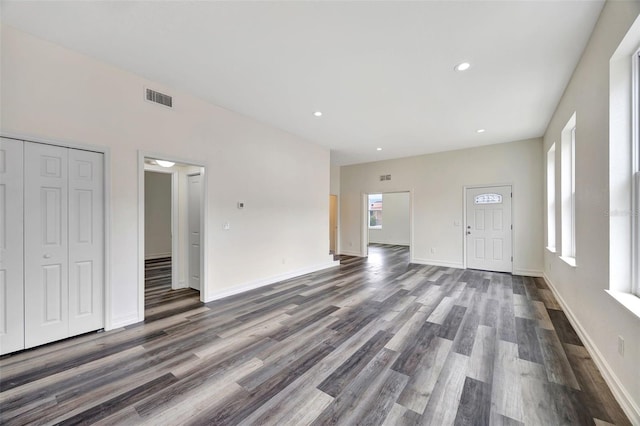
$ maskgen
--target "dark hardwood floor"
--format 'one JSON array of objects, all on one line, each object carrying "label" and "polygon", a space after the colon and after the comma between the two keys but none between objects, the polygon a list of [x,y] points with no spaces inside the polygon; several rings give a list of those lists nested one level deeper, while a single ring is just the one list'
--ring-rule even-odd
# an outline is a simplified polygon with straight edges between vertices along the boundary
[{"label": "dark hardwood floor", "polygon": [[[147,322],[104,333],[86,335],[0,359],[0,424],[124,424],[175,425],[189,424],[252,425],[418,425],[579,425],[630,424],[550,291],[541,279],[504,274],[409,264],[406,247],[372,246],[368,259],[341,256],[341,266],[275,284],[207,304],[185,302],[147,316]],[[147,295],[163,299],[152,290]]]},{"label": "dark hardwood floor", "polygon": [[145,260],[145,322],[150,322],[194,309],[202,305],[199,292],[190,288],[171,290],[171,257],[166,257],[162,258]]}]

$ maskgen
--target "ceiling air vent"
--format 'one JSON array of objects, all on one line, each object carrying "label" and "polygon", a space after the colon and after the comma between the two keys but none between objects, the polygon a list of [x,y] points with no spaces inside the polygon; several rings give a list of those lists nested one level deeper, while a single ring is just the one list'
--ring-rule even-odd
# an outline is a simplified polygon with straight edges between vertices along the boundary
[{"label": "ceiling air vent", "polygon": [[168,107],[172,107],[172,97],[168,95],[150,89],[146,89],[146,100],[160,104]]},{"label": "ceiling air vent", "polygon": [[391,179],[391,175],[380,175],[380,181],[390,181]]}]

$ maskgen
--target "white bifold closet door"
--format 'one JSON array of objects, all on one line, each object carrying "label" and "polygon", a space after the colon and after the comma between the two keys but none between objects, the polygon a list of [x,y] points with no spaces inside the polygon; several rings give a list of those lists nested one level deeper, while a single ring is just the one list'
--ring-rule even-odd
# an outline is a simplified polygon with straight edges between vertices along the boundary
[{"label": "white bifold closet door", "polygon": [[[3,212],[10,212],[14,207],[22,212],[13,216],[3,215],[4,229],[11,230],[11,259],[1,267],[4,274],[13,278],[6,280],[6,300],[2,306],[7,319],[11,318],[11,328],[1,342],[1,354],[32,347],[104,327],[104,239],[103,154],[36,143],[2,140],[2,147],[9,146],[13,152],[11,161],[5,162],[16,166],[15,179],[3,179],[3,183],[15,181],[22,175],[22,189],[11,188],[24,195],[21,201],[16,194],[12,199],[7,198],[2,207]],[[13,231],[24,223],[24,229],[20,238]],[[15,337],[16,346],[5,345],[5,341],[12,342]],[[23,279],[14,271],[23,268]],[[22,246],[18,250],[19,238],[25,239]],[[23,306],[22,316],[18,312],[17,306]],[[21,304],[19,294],[25,294]]]},{"label": "white bifold closet door", "polygon": [[24,348],[24,329],[23,256],[23,142],[0,138],[0,354],[10,353]]},{"label": "white bifold closet door", "polygon": [[24,163],[25,167],[25,347],[28,348],[104,327],[103,302],[104,235],[103,218],[103,155],[98,153],[25,142]]}]

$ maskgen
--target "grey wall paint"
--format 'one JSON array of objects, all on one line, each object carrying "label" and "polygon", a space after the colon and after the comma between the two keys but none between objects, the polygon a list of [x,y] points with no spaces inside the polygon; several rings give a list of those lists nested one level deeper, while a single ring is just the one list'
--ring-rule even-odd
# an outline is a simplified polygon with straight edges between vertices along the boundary
[{"label": "grey wall paint", "polygon": [[145,171],[145,258],[171,255],[171,174]]}]

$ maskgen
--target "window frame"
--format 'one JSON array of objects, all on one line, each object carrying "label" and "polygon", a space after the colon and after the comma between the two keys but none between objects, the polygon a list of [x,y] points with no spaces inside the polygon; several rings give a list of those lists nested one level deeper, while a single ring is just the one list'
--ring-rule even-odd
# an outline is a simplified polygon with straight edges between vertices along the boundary
[{"label": "window frame", "polygon": [[575,259],[576,255],[576,179],[575,181],[576,169],[575,163],[576,157],[576,125],[574,120],[574,124],[570,132],[570,145],[571,167],[570,173],[571,173],[570,193],[571,199],[571,206],[570,215],[571,219],[570,244],[570,257]]},{"label": "window frame", "polygon": [[[382,229],[383,224],[377,225],[371,225],[371,213],[374,211],[380,211],[380,221],[382,222],[382,214],[384,208],[383,201],[383,193],[373,193],[367,195],[368,212],[367,217],[367,225],[368,229],[378,230]],[[377,196],[380,196],[381,209],[377,210],[371,210],[371,196]]]},{"label": "window frame", "polygon": [[640,48],[638,48],[633,55],[632,64],[632,77],[631,128],[631,169],[632,173],[631,180],[631,218],[632,239],[631,256],[631,274],[632,278],[631,293],[640,298]]},{"label": "window frame", "polygon": [[556,218],[557,209],[556,196],[556,143],[554,142],[547,152],[547,249],[552,252],[556,253],[556,241],[557,237]]},{"label": "window frame", "polygon": [[560,156],[561,208],[561,259],[575,268],[577,251],[576,242],[576,217],[577,211],[576,204],[576,185],[575,174],[576,170],[577,118],[577,114],[575,111],[562,129],[560,147],[561,151]]}]

